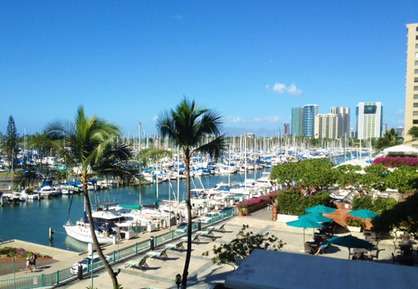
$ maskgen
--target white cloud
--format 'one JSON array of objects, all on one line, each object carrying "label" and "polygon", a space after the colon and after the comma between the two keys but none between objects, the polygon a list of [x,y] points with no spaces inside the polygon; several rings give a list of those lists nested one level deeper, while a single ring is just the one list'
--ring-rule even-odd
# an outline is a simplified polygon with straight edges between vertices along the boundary
[{"label": "white cloud", "polygon": [[293,83],[288,85],[284,83],[278,82],[277,82],[272,85],[265,85],[266,89],[270,89],[276,93],[279,94],[288,94],[294,96],[298,96],[303,94],[303,91],[299,88]]}]

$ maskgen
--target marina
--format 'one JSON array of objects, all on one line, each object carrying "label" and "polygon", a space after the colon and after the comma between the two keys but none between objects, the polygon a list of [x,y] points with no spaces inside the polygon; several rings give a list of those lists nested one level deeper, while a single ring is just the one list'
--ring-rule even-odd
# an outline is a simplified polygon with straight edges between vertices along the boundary
[{"label": "marina", "polygon": [[[83,215],[83,197],[80,195],[75,195],[30,202],[20,202],[14,205],[9,205],[0,207],[0,226],[9,230],[0,230],[0,239],[4,240],[13,239],[19,239],[76,251],[82,251],[87,249],[86,245],[66,236],[63,226],[69,218],[75,221],[79,220]],[[110,202],[122,204],[138,204],[140,198],[144,204],[153,204],[155,201],[155,185],[145,185],[142,191],[139,187],[132,187],[114,188],[94,193],[98,203],[105,203]],[[213,187],[220,182],[227,182],[228,176],[204,176],[200,179],[208,188]],[[169,199],[168,195],[171,185],[167,182],[159,184],[159,193],[162,200]],[[243,182],[243,174],[237,174],[230,177],[232,182]],[[52,243],[48,239],[48,229],[51,227],[54,231],[54,235]],[[184,183],[182,180],[180,184],[180,189],[184,189]],[[11,227],[7,225],[12,223],[15,224]],[[33,230],[28,230],[28,228],[37,228]],[[261,172],[257,174],[260,176]]]},{"label": "marina", "polygon": [[[0,240],[19,239],[55,247],[76,251],[83,251],[87,249],[86,242],[81,242],[68,236],[63,227],[69,220],[74,223],[81,219],[83,215],[83,196],[78,194],[62,194],[56,197],[14,202],[0,207],[0,226],[6,226],[11,223],[15,224],[7,230],[0,230]],[[184,198],[185,185],[183,177],[179,179],[179,186],[176,179],[165,178],[164,182],[159,180],[158,187],[155,182],[141,187],[136,186],[124,187],[113,187],[95,192],[90,192],[91,199],[96,207],[106,204],[133,205],[155,205],[157,198],[161,201],[172,201],[178,196],[181,202]],[[245,191],[245,183],[250,188],[252,180],[265,180],[267,189],[271,187],[268,173],[271,165],[266,164],[264,168],[260,166],[258,170],[248,169],[247,173],[238,166],[230,171],[218,171],[216,175],[203,174],[192,179],[192,188],[195,195],[205,191],[209,193],[218,186],[218,190],[222,190],[222,183],[228,193],[230,190],[228,184],[239,185],[243,186],[239,194],[235,194],[237,200],[250,197],[242,195],[242,191]],[[299,149],[299,153],[294,150],[283,151],[279,159],[283,160],[295,158],[325,157],[327,151],[323,150],[318,153],[316,149],[311,153]],[[346,156],[337,154],[331,158],[337,163],[359,158],[359,150],[347,150]],[[369,157],[369,153],[366,149],[361,155],[363,159]],[[268,154],[270,163],[274,154]],[[49,232],[50,228],[53,234],[50,239]],[[51,186],[44,191],[54,190]],[[104,242],[112,243],[111,238]],[[26,230],[30,227],[37,230]],[[145,226],[142,231],[148,230]],[[220,164],[216,167],[223,168]]]}]

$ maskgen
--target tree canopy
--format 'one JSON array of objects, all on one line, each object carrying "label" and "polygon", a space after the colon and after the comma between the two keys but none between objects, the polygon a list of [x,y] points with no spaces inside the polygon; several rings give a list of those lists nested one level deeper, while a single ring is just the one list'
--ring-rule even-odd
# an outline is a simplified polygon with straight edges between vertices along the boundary
[{"label": "tree canopy", "polygon": [[6,135],[4,136],[3,149],[6,155],[6,157],[9,163],[9,171],[13,169],[13,171],[15,166],[17,155],[19,150],[18,145],[18,136],[16,127],[15,122],[13,116],[9,116],[8,123],[6,131]]},{"label": "tree canopy", "polygon": [[159,148],[151,147],[152,148],[147,148],[140,151],[139,155],[137,157],[140,163],[144,166],[148,166],[149,164],[153,164],[157,162],[166,157],[170,157],[172,156],[172,152],[171,151]]},{"label": "tree canopy", "polygon": [[403,138],[396,133],[395,128],[394,130],[393,128],[389,130],[385,132],[385,133],[381,138],[377,139],[375,147],[380,150],[385,148],[401,144],[403,142]]},{"label": "tree canopy", "polygon": [[222,244],[218,246],[214,246],[213,252],[216,256],[212,259],[214,263],[219,264],[229,264],[233,266],[236,266],[256,249],[271,250],[277,251],[283,247],[286,244],[276,236],[268,232],[263,234],[259,233],[253,233],[252,231],[248,231],[249,225],[243,225],[241,229],[238,233],[234,239],[227,243]]},{"label": "tree canopy", "polygon": [[311,194],[326,189],[336,182],[336,176],[332,169],[333,165],[328,159],[311,159],[295,162],[290,162],[278,165],[273,168],[271,175],[271,179],[276,181],[278,183],[286,185],[288,187],[292,187],[299,188],[307,194]]},{"label": "tree canopy", "polygon": [[411,233],[417,235],[418,229],[418,193],[415,193],[404,201],[398,203],[390,209],[385,211],[380,215],[373,220],[374,230],[385,233],[390,232],[392,229],[397,228]]}]

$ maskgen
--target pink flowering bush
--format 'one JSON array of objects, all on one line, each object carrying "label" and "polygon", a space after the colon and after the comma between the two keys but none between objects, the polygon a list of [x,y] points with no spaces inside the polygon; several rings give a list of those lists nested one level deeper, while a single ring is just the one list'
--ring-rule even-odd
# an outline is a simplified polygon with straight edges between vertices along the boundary
[{"label": "pink flowering bush", "polygon": [[373,164],[381,164],[387,167],[391,167],[410,166],[418,166],[418,157],[406,156],[384,156],[376,158],[373,162]]}]

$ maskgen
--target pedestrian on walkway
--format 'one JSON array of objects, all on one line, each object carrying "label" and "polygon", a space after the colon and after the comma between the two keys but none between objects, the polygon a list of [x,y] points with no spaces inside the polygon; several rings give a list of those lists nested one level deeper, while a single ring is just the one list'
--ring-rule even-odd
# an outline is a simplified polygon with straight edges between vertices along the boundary
[{"label": "pedestrian on walkway", "polygon": [[30,258],[28,255],[26,258],[26,270],[29,271],[30,270],[31,272],[30,262]]}]

